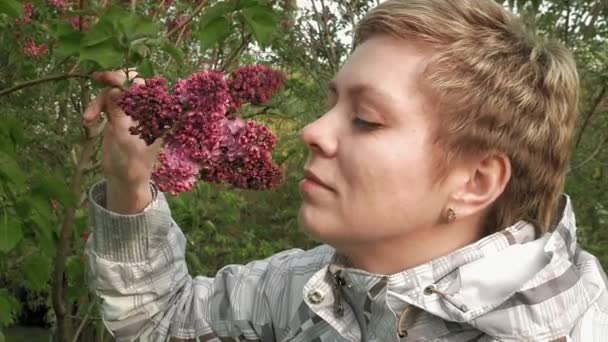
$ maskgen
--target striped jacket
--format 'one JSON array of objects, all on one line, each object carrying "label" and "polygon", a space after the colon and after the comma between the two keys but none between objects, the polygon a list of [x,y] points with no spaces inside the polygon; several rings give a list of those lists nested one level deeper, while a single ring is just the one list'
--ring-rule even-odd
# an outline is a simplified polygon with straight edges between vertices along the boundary
[{"label": "striped jacket", "polygon": [[553,232],[535,240],[532,225],[523,221],[440,258],[394,275],[377,275],[353,268],[328,245],[305,251],[294,249],[245,265],[230,265],[220,270],[215,277],[190,276],[185,261],[186,238],[172,217],[164,195],[151,185],[155,200],[138,215],[118,215],[105,209],[105,182],[92,186],[90,200],[94,231],[87,245],[90,287],[102,300],[102,317],[107,327],[118,341],[320,341],[576,341],[587,342],[608,341],[608,310],[607,279],[596,258],[577,247],[575,221],[570,199],[564,195],[560,220]]}]

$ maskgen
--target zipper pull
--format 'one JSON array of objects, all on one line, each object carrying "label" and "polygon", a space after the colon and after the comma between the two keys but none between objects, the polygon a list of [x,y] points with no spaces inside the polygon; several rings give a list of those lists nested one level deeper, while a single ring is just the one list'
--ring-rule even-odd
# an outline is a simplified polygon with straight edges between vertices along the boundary
[{"label": "zipper pull", "polygon": [[345,279],[341,275],[341,270],[339,270],[333,274],[334,286],[333,285],[335,298],[334,305],[334,310],[335,314],[339,317],[343,317],[344,313],[343,298],[342,288],[346,283]]}]

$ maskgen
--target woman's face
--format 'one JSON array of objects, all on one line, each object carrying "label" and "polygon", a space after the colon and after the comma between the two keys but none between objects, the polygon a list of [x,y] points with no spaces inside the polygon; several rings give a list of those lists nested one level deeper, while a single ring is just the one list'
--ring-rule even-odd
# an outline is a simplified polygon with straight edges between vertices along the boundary
[{"label": "woman's face", "polygon": [[310,152],[305,168],[306,177],[300,184],[303,200],[299,215],[300,221],[305,230],[315,238],[335,246],[377,242],[436,225],[441,216],[446,196],[441,189],[432,182],[433,169],[432,124],[433,117],[418,86],[418,79],[430,54],[417,45],[385,36],[376,36],[359,45],[329,87],[329,106],[326,114],[303,128],[302,137]]}]

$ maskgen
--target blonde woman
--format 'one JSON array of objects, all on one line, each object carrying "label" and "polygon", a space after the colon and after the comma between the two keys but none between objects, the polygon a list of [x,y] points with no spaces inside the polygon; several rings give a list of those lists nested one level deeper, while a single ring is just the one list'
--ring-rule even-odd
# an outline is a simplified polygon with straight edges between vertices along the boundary
[{"label": "blonde woman", "polygon": [[[575,221],[570,197],[562,194],[577,111],[578,77],[572,55],[561,45],[543,43],[528,35],[513,16],[492,0],[390,0],[373,9],[356,27],[356,48],[330,85],[328,112],[302,130],[302,140],[311,151],[300,187],[303,199],[299,216],[302,228],[325,245],[306,251],[294,249],[246,265],[225,267],[212,278],[190,275],[185,262],[185,237],[172,219],[165,197],[149,180],[159,145],[148,146],[127,131],[132,122],[115,105],[117,90],[106,91],[85,113],[85,123],[91,125],[103,110],[109,113],[110,121],[104,134],[104,181],[91,188],[91,208],[96,228],[88,245],[92,289],[103,299],[103,320],[118,340],[267,341],[608,341],[608,301],[605,276],[596,258],[577,247]],[[109,84],[121,84],[124,76],[111,72],[101,76]]]}]

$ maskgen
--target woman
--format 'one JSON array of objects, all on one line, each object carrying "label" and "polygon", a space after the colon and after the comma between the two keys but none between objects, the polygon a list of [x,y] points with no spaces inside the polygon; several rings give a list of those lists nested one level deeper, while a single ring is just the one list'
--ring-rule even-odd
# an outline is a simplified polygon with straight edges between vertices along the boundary
[{"label": "woman", "polygon": [[[373,9],[357,26],[355,51],[330,85],[330,107],[324,115],[303,129],[302,139],[311,152],[300,187],[303,199],[299,216],[302,227],[313,237],[327,244],[309,251],[291,250],[242,266],[227,266],[213,278],[189,276],[184,258],[185,238],[172,218],[164,196],[149,180],[159,143],[149,147],[127,131],[133,123],[116,105],[117,90],[108,90],[97,98],[83,116],[90,126],[104,110],[111,116],[104,133],[104,172],[107,179],[92,188],[90,196],[95,229],[89,244],[91,287],[103,299],[103,319],[118,340],[164,341],[168,339],[208,341],[561,341],[599,341],[608,339],[608,300],[605,276],[596,259],[576,246],[574,216],[569,198],[562,194],[576,116],[578,77],[571,54],[560,45],[544,44],[526,34],[517,20],[492,0],[390,0]],[[111,85],[123,84],[124,75],[108,72],[99,78]]]}]

